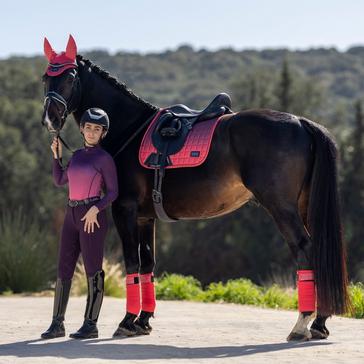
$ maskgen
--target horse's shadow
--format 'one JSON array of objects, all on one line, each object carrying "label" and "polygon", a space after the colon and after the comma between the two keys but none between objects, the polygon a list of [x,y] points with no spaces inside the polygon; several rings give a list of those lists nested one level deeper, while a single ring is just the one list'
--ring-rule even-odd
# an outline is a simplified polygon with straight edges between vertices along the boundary
[{"label": "horse's shadow", "polygon": [[233,346],[200,347],[196,348],[167,345],[143,344],[130,343],[130,340],[105,339],[91,339],[93,340],[80,341],[72,340],[59,342],[55,342],[39,340],[30,340],[0,345],[0,356],[13,356],[21,358],[40,357],[61,357],[69,359],[84,358],[95,358],[109,360],[137,360],[160,359],[194,359],[215,358],[236,357],[284,350],[298,348],[318,346],[324,346],[333,344],[327,341],[323,342],[314,341],[298,343],[276,343],[255,345]]}]

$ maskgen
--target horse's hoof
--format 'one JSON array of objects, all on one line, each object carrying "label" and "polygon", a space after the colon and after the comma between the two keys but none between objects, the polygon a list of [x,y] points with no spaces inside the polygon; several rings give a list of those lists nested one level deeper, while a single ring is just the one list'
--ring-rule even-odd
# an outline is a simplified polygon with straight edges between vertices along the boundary
[{"label": "horse's hoof", "polygon": [[321,340],[322,339],[327,339],[329,335],[329,332],[325,325],[319,324],[314,321],[312,325],[311,326],[310,330],[313,339]]},{"label": "horse's hoof", "polygon": [[113,332],[113,337],[129,337],[136,336],[137,334],[137,330],[132,330],[121,326],[120,325],[114,333]]},{"label": "horse's hoof", "polygon": [[316,340],[327,339],[329,335],[327,333],[323,332],[322,332],[319,330],[311,328],[310,330],[312,337],[312,339]]},{"label": "horse's hoof", "polygon": [[294,341],[297,342],[302,342],[309,341],[311,338],[311,333],[307,330],[309,332],[302,334],[303,333],[299,333],[291,332],[287,338],[287,341],[290,342]]},{"label": "horse's hoof", "polygon": [[113,337],[129,337],[137,335],[137,329],[134,323],[137,317],[137,315],[129,313],[126,313],[125,317],[124,318],[119,324],[117,330],[114,332]]},{"label": "horse's hoof", "polygon": [[135,325],[137,332],[138,335],[149,335],[151,333],[152,329],[152,328],[149,324],[148,326],[144,325],[139,325],[139,322],[136,322]]},{"label": "horse's hoof", "polygon": [[141,311],[140,315],[136,320],[134,323],[134,324],[136,328],[138,336],[139,335],[148,335],[151,333],[152,329],[151,324],[150,326],[149,319],[152,317],[154,317],[152,312]]}]

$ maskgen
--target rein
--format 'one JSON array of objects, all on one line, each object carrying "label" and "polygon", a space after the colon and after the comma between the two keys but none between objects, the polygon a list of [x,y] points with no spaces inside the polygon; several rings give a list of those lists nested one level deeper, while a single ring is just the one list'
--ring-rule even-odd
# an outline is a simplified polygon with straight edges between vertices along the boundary
[{"label": "rein", "polygon": [[[77,110],[77,107],[70,110],[68,105],[72,105],[74,97],[74,93],[73,91],[70,98],[68,101],[61,95],[55,91],[48,91],[45,97],[44,103],[45,106],[48,101],[47,110],[51,101],[57,102],[63,106],[63,113],[61,117],[62,122],[66,119],[69,114]],[[155,116],[158,112],[158,110],[150,116],[122,145],[112,156],[114,158],[120,154],[134,139],[151,121]],[[81,94],[81,83],[76,70],[73,75],[75,79],[72,85],[73,90],[76,81],[77,94],[80,100]],[[73,154],[75,151],[72,150],[60,135],[60,129],[55,132],[56,136],[67,149]],[[58,150],[57,146],[57,159],[59,164],[63,168],[62,160],[59,157]]]},{"label": "rein", "polygon": [[134,138],[147,126],[158,112],[157,110],[156,112],[149,117],[131,136],[125,141],[119,149],[113,156],[113,158],[114,158],[125,149]]},{"label": "rein", "polygon": [[[156,112],[151,115],[131,136],[126,140],[118,150],[117,152],[112,155],[113,159],[126,148],[151,121],[155,116],[158,112],[157,110]],[[56,137],[59,138],[63,145],[73,154],[76,151],[73,151],[63,139],[60,135],[60,131],[56,131]],[[63,168],[62,162],[59,156],[58,151],[58,147],[57,149],[57,159],[61,167]]]}]

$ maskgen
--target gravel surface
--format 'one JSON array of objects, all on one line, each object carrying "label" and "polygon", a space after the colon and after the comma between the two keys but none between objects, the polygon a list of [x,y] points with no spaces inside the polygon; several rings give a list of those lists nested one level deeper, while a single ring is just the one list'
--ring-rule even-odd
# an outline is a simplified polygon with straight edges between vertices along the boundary
[{"label": "gravel surface", "polygon": [[[334,363],[364,363],[364,320],[349,319],[334,317],[326,322],[331,334],[327,340],[296,343],[288,343],[284,340],[297,320],[297,312],[264,309],[243,305],[162,301],[158,302],[156,317],[150,321],[154,329],[151,335],[120,339],[113,339],[112,335],[124,314],[125,300],[105,298],[99,320],[99,338],[76,342],[68,337],[45,341],[39,339],[41,333],[47,329],[50,323],[53,299],[48,297],[0,297],[0,321],[1,325],[0,346],[0,363],[40,363],[55,364],[68,362],[83,363],[114,363],[118,361],[128,363],[225,363]],[[68,334],[78,329],[82,323],[86,297],[71,297],[66,318],[66,329]]]}]

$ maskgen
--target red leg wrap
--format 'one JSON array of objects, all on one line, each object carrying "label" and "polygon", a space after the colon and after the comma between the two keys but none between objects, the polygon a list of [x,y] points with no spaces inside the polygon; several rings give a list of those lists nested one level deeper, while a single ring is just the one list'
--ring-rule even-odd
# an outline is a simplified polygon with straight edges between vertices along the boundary
[{"label": "red leg wrap", "polygon": [[139,315],[140,309],[140,293],[139,276],[138,272],[133,274],[127,274],[126,277],[126,311],[133,314],[138,315]]},{"label": "red leg wrap", "polygon": [[308,312],[315,311],[316,301],[316,295],[314,278],[314,274],[313,270],[297,270],[298,301],[299,312]]},{"label": "red leg wrap", "polygon": [[140,275],[141,282],[142,300],[142,310],[148,312],[152,312],[153,314],[156,306],[155,291],[154,282],[154,278],[153,273],[147,273],[149,274]]}]

